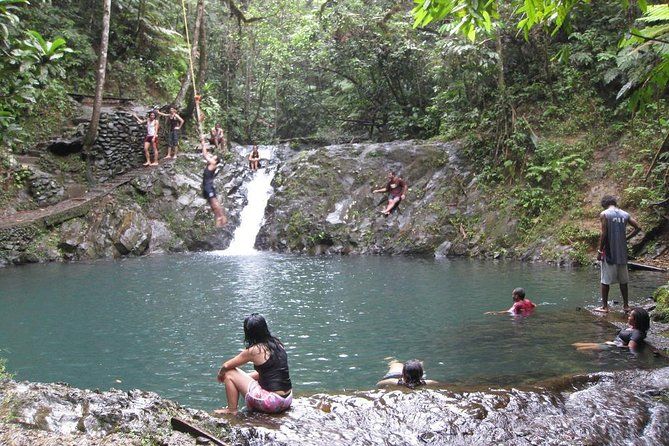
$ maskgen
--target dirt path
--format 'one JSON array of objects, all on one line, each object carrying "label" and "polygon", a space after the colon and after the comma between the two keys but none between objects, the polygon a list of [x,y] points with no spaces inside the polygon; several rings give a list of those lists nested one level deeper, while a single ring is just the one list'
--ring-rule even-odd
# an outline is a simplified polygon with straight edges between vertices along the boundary
[{"label": "dirt path", "polygon": [[98,185],[80,197],[68,199],[60,202],[54,205],[34,210],[19,212],[15,214],[0,218],[0,230],[9,229],[16,227],[30,225],[37,223],[51,226],[73,218],[81,216],[88,212],[93,204],[102,197],[106,196],[120,186],[127,183],[139,175],[148,171],[145,167],[132,170]]}]

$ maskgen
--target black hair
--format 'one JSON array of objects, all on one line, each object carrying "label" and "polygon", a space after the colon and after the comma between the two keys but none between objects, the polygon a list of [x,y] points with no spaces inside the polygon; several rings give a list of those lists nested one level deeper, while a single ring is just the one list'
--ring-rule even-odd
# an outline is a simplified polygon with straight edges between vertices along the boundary
[{"label": "black hair", "polygon": [[280,348],[283,349],[283,344],[275,337],[270,332],[267,323],[264,317],[257,313],[253,313],[246,317],[243,324],[245,340],[244,341],[246,348],[249,348],[256,345],[261,345],[266,347],[271,355]]},{"label": "black hair", "polygon": [[601,204],[602,208],[606,209],[612,205],[617,207],[617,201],[615,197],[610,195],[605,195],[601,200]]},{"label": "black hair", "polygon": [[512,295],[516,295],[520,298],[524,300],[526,295],[525,290],[521,287],[517,287],[512,291]]},{"label": "black hair", "polygon": [[419,360],[414,359],[405,362],[403,366],[402,375],[404,385],[410,388],[414,388],[420,385],[425,385],[426,383],[423,379],[424,372],[423,369],[422,364]]},{"label": "black hair", "polygon": [[634,307],[631,313],[631,316],[633,320],[633,324],[634,328],[644,333],[648,331],[650,327],[650,318],[648,312],[644,308],[638,307]]}]

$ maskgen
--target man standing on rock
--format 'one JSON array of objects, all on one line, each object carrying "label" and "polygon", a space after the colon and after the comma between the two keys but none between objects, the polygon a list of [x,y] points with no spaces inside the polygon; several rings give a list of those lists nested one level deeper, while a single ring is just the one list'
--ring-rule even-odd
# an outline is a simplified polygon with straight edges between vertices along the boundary
[{"label": "man standing on rock", "polygon": [[386,208],[382,212],[386,217],[398,206],[401,201],[405,199],[408,188],[408,184],[391,170],[388,174],[388,182],[384,188],[373,190],[372,193],[388,193],[388,203]]},{"label": "man standing on rock", "polygon": [[[629,311],[628,292],[628,274],[627,265],[628,261],[627,246],[627,241],[641,231],[640,224],[626,212],[617,207],[617,202],[614,196],[607,195],[602,198],[601,205],[605,210],[600,213],[601,231],[598,247],[597,260],[601,261],[601,289],[602,307],[595,310],[602,312],[609,312],[608,295],[611,284],[619,283],[625,311]],[[634,229],[630,234],[626,233],[628,222]]]}]

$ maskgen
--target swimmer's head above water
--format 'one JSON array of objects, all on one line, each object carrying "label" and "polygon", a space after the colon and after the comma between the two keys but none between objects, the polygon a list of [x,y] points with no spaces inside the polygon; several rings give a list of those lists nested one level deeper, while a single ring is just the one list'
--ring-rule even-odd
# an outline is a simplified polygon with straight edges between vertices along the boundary
[{"label": "swimmer's head above water", "polygon": [[419,360],[414,359],[405,362],[403,366],[402,374],[403,384],[410,388],[413,388],[420,385],[424,385],[425,381],[423,379],[424,372],[422,364]]}]

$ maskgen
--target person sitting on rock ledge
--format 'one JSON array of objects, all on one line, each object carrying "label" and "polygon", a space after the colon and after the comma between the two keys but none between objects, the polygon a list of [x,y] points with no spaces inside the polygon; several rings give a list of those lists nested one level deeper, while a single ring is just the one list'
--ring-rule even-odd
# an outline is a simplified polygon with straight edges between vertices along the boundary
[{"label": "person sitting on rock ledge", "polygon": [[204,199],[208,201],[211,208],[215,215],[215,222],[217,227],[223,227],[227,222],[227,218],[217,198],[216,191],[214,187],[214,180],[219,171],[220,158],[217,156],[209,154],[203,144],[202,152],[203,156],[207,162],[203,172],[202,194]]},{"label": "person sitting on rock ledge", "polygon": [[388,182],[384,188],[373,190],[372,193],[388,193],[388,203],[386,208],[381,213],[388,217],[398,207],[400,202],[405,199],[408,188],[408,184],[391,170],[388,174]]},{"label": "person sitting on rock ledge", "polygon": [[399,386],[413,389],[419,386],[435,385],[439,383],[432,380],[425,380],[423,366],[421,361],[414,359],[402,363],[396,360],[389,361],[389,369],[386,375],[377,383],[377,387],[386,387]]},{"label": "person sitting on rock ledge", "polygon": [[[243,325],[246,348],[236,356],[223,364],[218,373],[217,380],[225,385],[227,401],[227,407],[213,412],[217,415],[237,413],[238,399],[240,393],[245,396],[245,402],[248,409],[268,413],[278,413],[287,410],[292,402],[292,385],[289,374],[287,356],[284,346],[278,338],[272,336],[265,319],[262,315],[254,313],[245,318]],[[255,371],[249,374],[238,368],[249,362],[253,364]]]},{"label": "person sitting on rock ledge", "polygon": [[637,352],[645,345],[645,340],[647,333],[650,328],[650,318],[648,312],[643,308],[639,307],[635,307],[629,314],[627,327],[619,331],[614,341],[608,341],[603,343],[580,342],[572,344],[578,351],[589,350],[601,350],[606,349],[612,346],[624,348],[629,348],[630,351]]},{"label": "person sitting on rock ledge", "polygon": [[216,123],[214,128],[211,129],[209,143],[216,149],[220,149],[222,148],[225,152],[226,144],[225,139],[225,135],[220,123]]},{"label": "person sitting on rock ledge", "polygon": [[525,316],[530,315],[536,306],[532,301],[526,298],[525,293],[525,289],[518,287],[512,291],[513,306],[507,310],[497,311],[490,311],[483,313],[487,315],[505,314],[509,313],[515,315],[521,315]]},{"label": "person sitting on rock ledge", "polygon": [[257,171],[259,167],[260,159],[259,151],[258,150],[258,146],[254,144],[253,149],[248,159],[249,161],[249,168],[253,171]]}]

